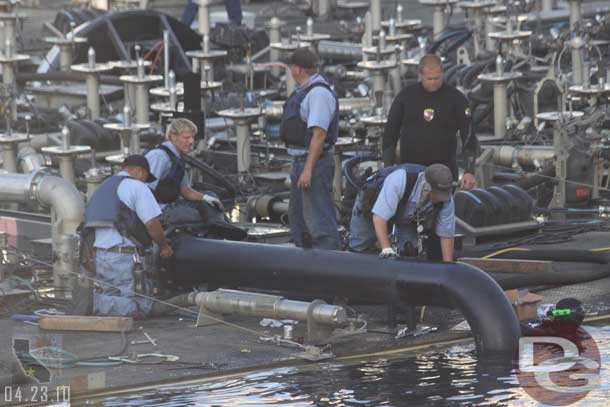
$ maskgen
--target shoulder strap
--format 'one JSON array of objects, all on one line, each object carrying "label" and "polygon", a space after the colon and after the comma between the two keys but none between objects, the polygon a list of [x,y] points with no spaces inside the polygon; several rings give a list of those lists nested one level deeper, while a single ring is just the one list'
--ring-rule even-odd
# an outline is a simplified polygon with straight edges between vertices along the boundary
[{"label": "shoulder strap", "polygon": [[419,175],[419,173],[406,171],[407,173],[405,189],[405,191],[401,200],[399,204],[400,205],[406,204],[409,198],[413,191]]},{"label": "shoulder strap", "polygon": [[178,158],[171,149],[166,146],[162,144],[159,145],[154,148],[157,148],[163,150],[169,157],[169,158],[173,161]]}]

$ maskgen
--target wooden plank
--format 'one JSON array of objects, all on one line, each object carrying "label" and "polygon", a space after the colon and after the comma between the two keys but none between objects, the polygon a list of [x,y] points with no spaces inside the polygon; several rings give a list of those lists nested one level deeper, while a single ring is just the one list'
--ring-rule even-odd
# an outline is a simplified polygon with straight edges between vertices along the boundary
[{"label": "wooden plank", "polygon": [[553,272],[552,261],[521,260],[511,259],[493,259],[471,258],[459,258],[457,261],[473,265],[487,272],[510,273],[526,273],[549,272]]},{"label": "wooden plank", "polygon": [[133,319],[130,317],[108,317],[86,316],[42,316],[39,321],[39,325],[41,329],[52,330],[85,331],[108,332],[125,332],[133,330]]}]

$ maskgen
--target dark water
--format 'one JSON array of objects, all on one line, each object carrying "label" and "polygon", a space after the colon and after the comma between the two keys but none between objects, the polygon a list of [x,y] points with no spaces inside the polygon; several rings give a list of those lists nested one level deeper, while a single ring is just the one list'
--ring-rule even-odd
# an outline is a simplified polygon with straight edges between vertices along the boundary
[{"label": "dark water", "polygon": [[[390,359],[378,359],[347,363],[334,362],[295,368],[283,368],[259,372],[241,377],[204,383],[197,385],[166,387],[127,396],[113,397],[87,402],[89,406],[269,406],[326,406],[330,407],[395,406],[544,406],[534,400],[520,386],[512,363],[501,360],[478,360],[472,347],[466,346],[456,346],[442,351],[433,351],[416,355],[405,355]],[[601,385],[574,406],[610,406],[610,327],[585,327],[597,343],[601,356]]]}]

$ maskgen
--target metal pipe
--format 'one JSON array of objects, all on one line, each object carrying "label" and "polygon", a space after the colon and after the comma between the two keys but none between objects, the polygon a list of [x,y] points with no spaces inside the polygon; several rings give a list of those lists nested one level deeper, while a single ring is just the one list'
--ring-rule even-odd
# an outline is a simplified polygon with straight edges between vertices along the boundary
[{"label": "metal pipe", "polygon": [[373,32],[377,32],[380,30],[381,26],[381,0],[371,0],[370,8],[371,18],[371,23],[372,30]]},{"label": "metal pipe", "polygon": [[459,309],[470,324],[478,351],[484,354],[513,352],[518,344],[520,330],[518,321],[510,303],[497,283],[487,274],[473,266],[461,263],[427,262],[407,260],[385,260],[369,255],[322,250],[293,248],[282,246],[193,238],[186,238],[175,242],[172,276],[178,280],[183,279],[192,284],[203,282],[212,282],[221,286],[236,284],[242,287],[294,292],[316,298],[331,296],[346,296],[355,301],[371,301],[383,303],[442,306]]},{"label": "metal pipe", "polygon": [[504,138],[506,131],[506,120],[508,115],[507,94],[507,82],[495,82],[493,90],[494,110],[494,135],[498,138]]},{"label": "metal pipe", "polygon": [[446,22],[445,21],[445,16],[444,5],[435,5],[433,9],[433,37],[436,38],[444,31]]},{"label": "metal pipe", "polygon": [[[2,80],[4,85],[10,94],[15,93],[12,91],[16,90],[15,69],[12,63],[6,63],[2,65]],[[11,120],[16,121],[17,119],[17,99],[15,95],[9,97],[9,102],[10,116]]]},{"label": "metal pipe", "polygon": [[136,111],[136,124],[149,124],[149,98],[148,85],[139,83],[135,85]]},{"label": "metal pipe", "polygon": [[[360,97],[356,98],[339,98],[339,111],[341,115],[349,114],[356,110],[369,110],[373,105],[370,98],[366,97]],[[263,108],[263,113],[267,119],[279,119],[282,117],[284,101],[274,101]]]},{"label": "metal pipe", "polygon": [[318,52],[321,58],[327,58],[338,59],[342,60],[359,61],[362,55],[362,45],[354,43],[333,41],[324,40],[318,43]]},{"label": "metal pipe", "polygon": [[485,148],[490,148],[494,150],[493,160],[495,164],[505,166],[511,166],[515,162],[523,166],[536,166],[538,160],[541,164],[546,161],[555,159],[556,152],[552,146],[507,146],[486,145]]},{"label": "metal pipe", "polygon": [[582,85],[583,81],[583,51],[584,43],[580,37],[574,37],[570,42],[572,62],[572,83],[575,85]]},{"label": "metal pipe", "polygon": [[170,59],[170,44],[169,31],[164,29],[163,34],[164,59],[164,84],[166,89],[169,89],[169,81]]},{"label": "metal pipe", "polygon": [[90,112],[90,116],[91,120],[97,120],[100,116],[101,108],[100,104],[99,85],[99,80],[96,74],[89,74],[86,81],[87,89],[87,105]]},{"label": "metal pipe", "polygon": [[59,170],[62,177],[63,178],[72,183],[74,183],[76,178],[75,174],[74,165],[74,156],[70,155],[63,155],[58,157],[59,163]]},{"label": "metal pipe", "polygon": [[570,30],[573,31],[578,23],[582,20],[581,5],[581,0],[569,0],[569,14]]},{"label": "metal pipe", "polygon": [[8,172],[13,173],[17,173],[17,147],[15,143],[4,143],[2,147],[3,151],[2,150],[3,162],[3,169]]},{"label": "metal pipe", "polygon": [[339,326],[347,323],[347,314],[343,307],[327,304],[288,300],[280,296],[222,289],[212,292],[200,292],[189,295],[189,302],[193,305],[199,305],[210,311],[221,314],[236,314],[277,319],[292,319],[307,322],[309,313],[315,322],[328,325]]},{"label": "metal pipe", "polygon": [[241,121],[239,120],[235,122],[235,127],[237,142],[237,156],[238,172],[240,173],[249,171],[251,162],[250,132],[249,123],[246,121]]},{"label": "metal pipe", "polygon": [[71,288],[70,281],[77,273],[76,265],[77,241],[76,232],[83,219],[85,205],[80,193],[73,184],[62,178],[50,175],[41,170],[28,174],[0,174],[0,202],[29,203],[33,201],[51,207],[51,232],[53,243],[54,259],[53,270],[55,287],[60,289],[57,294],[60,298],[65,289]]},{"label": "metal pipe", "polygon": [[500,235],[510,233],[535,229],[539,228],[541,225],[534,221],[528,221],[506,224],[482,227],[472,227],[456,216],[456,226],[465,230],[468,234],[478,236]]},{"label": "metal pipe", "polygon": [[33,172],[33,171],[42,169],[45,165],[44,157],[36,151],[36,149],[32,146],[27,145],[19,147],[18,157],[18,161],[20,165],[22,173],[27,174]]},{"label": "metal pipe", "polygon": [[553,10],[553,0],[541,0],[541,11],[544,12],[548,12]]},{"label": "metal pipe", "polygon": [[[280,33],[281,24],[280,20],[276,17],[272,17],[269,23],[269,37],[270,43],[277,43],[281,42],[281,31]],[[278,62],[280,58],[280,53],[278,49],[271,48],[270,53],[270,62],[273,63]],[[274,66],[271,70],[272,74],[276,77],[280,75],[280,67]]]},{"label": "metal pipe", "polygon": [[209,21],[209,0],[199,0],[198,15],[198,26],[199,34],[204,35],[209,35],[210,30]]}]

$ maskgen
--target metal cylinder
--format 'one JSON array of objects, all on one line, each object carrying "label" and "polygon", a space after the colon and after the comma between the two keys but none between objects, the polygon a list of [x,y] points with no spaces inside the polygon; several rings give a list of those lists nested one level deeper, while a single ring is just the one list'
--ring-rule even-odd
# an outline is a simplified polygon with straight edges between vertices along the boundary
[{"label": "metal cylinder", "polygon": [[495,137],[500,138],[504,138],[506,131],[506,121],[508,113],[507,98],[507,84],[504,82],[496,82],[493,89],[494,107],[494,133]]},{"label": "metal cylinder", "polygon": [[65,72],[70,72],[71,67],[73,63],[72,44],[59,44],[60,54],[60,71]]},{"label": "metal cylinder", "polygon": [[238,120],[235,125],[237,141],[237,158],[238,172],[240,173],[248,171],[250,169],[251,159],[250,132],[249,123],[245,121]]},{"label": "metal cylinder", "polygon": [[129,134],[129,149],[128,151],[130,155],[135,154],[140,154],[141,150],[140,140],[139,133],[136,129],[133,129]]},{"label": "metal cylinder", "polygon": [[204,35],[209,34],[210,30],[209,19],[209,5],[208,0],[199,0],[198,17],[198,26],[199,34]]},{"label": "metal cylinder", "polygon": [[141,84],[139,83],[135,85],[136,123],[139,124],[149,124],[149,99],[148,86],[145,84]]},{"label": "metal cylinder", "polygon": [[570,0],[569,2],[568,0],[569,6],[569,12],[570,30],[574,30],[575,26],[580,22],[582,18],[581,7],[581,2],[578,0]]},{"label": "metal cylinder", "polygon": [[365,47],[371,47],[373,43],[373,20],[372,13],[371,11],[367,11],[364,18],[365,30],[363,38],[364,39],[364,43],[363,43]]},{"label": "metal cylinder", "polygon": [[494,32],[494,28],[491,15],[487,15],[484,21],[485,33],[484,32],[485,38],[485,47],[486,51],[490,52],[494,52],[495,50],[495,43],[494,39],[489,36],[490,33]]},{"label": "metal cylinder", "polygon": [[191,302],[213,312],[221,314],[236,314],[277,319],[291,319],[305,321],[310,317],[317,323],[336,326],[346,324],[348,315],[343,307],[332,305],[289,300],[279,296],[230,290],[220,289],[213,292],[201,292],[194,295],[194,300],[190,297]]},{"label": "metal cylinder", "polygon": [[66,298],[69,291],[72,290],[73,284],[78,272],[78,264],[77,259],[79,239],[76,235],[71,234],[69,235],[62,235],[57,238],[53,239],[53,243],[55,259],[54,266],[54,286],[57,290],[56,295],[60,298]]},{"label": "metal cylinder", "polygon": [[[2,65],[2,80],[4,85],[12,94],[16,87],[15,74],[14,67],[12,63],[7,63]],[[13,121],[17,120],[17,104],[16,95],[11,95],[9,99],[10,118]]]},{"label": "metal cylinder", "polygon": [[100,169],[96,167],[92,167],[85,173],[85,177],[87,186],[86,194],[88,202],[97,188],[103,181],[105,179],[105,175]]},{"label": "metal cylinder", "polygon": [[320,57],[336,59],[357,61],[361,59],[363,46],[361,44],[333,41],[320,41],[318,44],[318,52]]},{"label": "metal cylinder", "polygon": [[86,82],[87,86],[87,106],[90,113],[90,119],[95,120],[99,118],[101,110],[100,104],[99,85],[99,79],[97,74],[88,74]]},{"label": "metal cylinder", "polygon": [[318,0],[318,16],[323,17],[329,15],[332,9],[330,0]]},{"label": "metal cylinder", "polygon": [[[582,85],[583,81],[583,56],[582,47],[578,46],[578,44],[574,44],[571,48],[572,64],[572,81],[574,85]],[[578,41],[573,40],[574,43]]]},{"label": "metal cylinder", "polygon": [[433,37],[436,38],[444,31],[445,27],[445,13],[443,5],[435,5],[433,9]]},{"label": "metal cylinder", "polygon": [[168,89],[169,87],[169,81],[170,59],[170,38],[168,30],[164,30],[163,33],[164,60],[164,80],[165,88]]},{"label": "metal cylinder", "polygon": [[313,19],[310,17],[308,17],[306,21],[306,34],[308,37],[312,37],[313,35]]},{"label": "metal cylinder", "polygon": [[200,64],[200,69],[201,67],[200,73],[203,80],[207,82],[208,81],[214,81],[214,70],[213,63],[214,62],[210,61],[209,62]]},{"label": "metal cylinder", "polygon": [[373,32],[377,32],[380,30],[381,26],[381,0],[371,0],[370,10],[371,16],[372,30]]},{"label": "metal cylinder", "polygon": [[385,77],[381,70],[376,70],[372,72],[372,91],[371,96],[373,97],[372,102],[376,104],[375,95],[376,95],[385,91]]},{"label": "metal cylinder", "polygon": [[582,66],[582,87],[587,90],[590,86],[590,66],[589,62],[585,62]]},{"label": "metal cylinder", "polygon": [[[281,24],[280,20],[276,17],[272,17],[269,24],[269,35],[270,43],[277,43],[281,42],[281,31],[280,33]],[[280,58],[280,53],[278,49],[271,48],[270,53],[270,62],[273,63],[278,62]],[[272,74],[277,77],[279,76],[281,72],[280,67],[274,66],[271,70]]]},{"label": "metal cylinder", "polygon": [[4,170],[10,173],[14,173],[18,172],[17,169],[17,147],[15,143],[4,143],[2,147],[3,165]]},{"label": "metal cylinder", "polygon": [[95,51],[93,47],[89,47],[88,52],[88,66],[90,69],[94,69],[96,65],[96,56]]},{"label": "metal cylinder", "polygon": [[493,160],[495,164],[509,167],[516,163],[522,166],[536,166],[536,162],[542,163],[542,162],[555,159],[556,153],[553,146],[500,146],[490,145],[484,147],[494,149]]},{"label": "metal cylinder", "polygon": [[553,9],[553,0],[541,0],[541,11],[546,12],[552,11]]},{"label": "metal cylinder", "polygon": [[75,182],[74,159],[73,155],[67,155],[58,157],[59,163],[59,168],[61,177],[70,182],[73,183]]},{"label": "metal cylinder", "polygon": [[68,127],[65,125],[62,129],[61,133],[62,147],[64,151],[68,151],[70,148],[70,131]]},{"label": "metal cylinder", "polygon": [[296,83],[290,71],[290,69],[287,65],[286,70],[286,86],[287,96],[291,95],[294,91],[296,86]]}]

